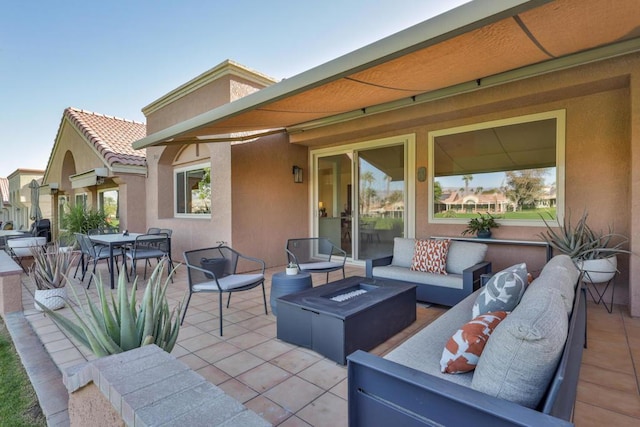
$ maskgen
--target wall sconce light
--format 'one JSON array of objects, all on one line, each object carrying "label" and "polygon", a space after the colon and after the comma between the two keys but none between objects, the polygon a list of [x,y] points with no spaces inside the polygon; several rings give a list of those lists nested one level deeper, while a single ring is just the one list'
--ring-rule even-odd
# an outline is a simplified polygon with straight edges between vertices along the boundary
[{"label": "wall sconce light", "polygon": [[57,194],[59,189],[59,184],[57,183],[50,183],[49,186],[50,190],[50,194],[53,195]]},{"label": "wall sconce light", "polygon": [[99,175],[96,179],[96,185],[100,185],[104,184],[105,180],[105,178],[100,176]]},{"label": "wall sconce light", "polygon": [[292,169],[292,171],[294,178],[294,183],[302,183],[303,181],[303,168],[294,165]]}]

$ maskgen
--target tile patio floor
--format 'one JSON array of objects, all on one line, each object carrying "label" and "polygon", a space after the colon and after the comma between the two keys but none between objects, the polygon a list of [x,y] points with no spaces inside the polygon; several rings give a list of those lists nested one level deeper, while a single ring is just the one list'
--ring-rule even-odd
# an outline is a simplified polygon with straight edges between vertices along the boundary
[{"label": "tile patio floor", "polygon": [[[347,426],[347,369],[312,351],[279,341],[276,337],[276,317],[271,314],[265,316],[260,288],[233,295],[229,309],[224,309],[224,337],[219,336],[216,294],[194,294],[173,355],[273,424],[283,426]],[[608,314],[603,307],[590,303],[588,309],[588,347],[584,353],[574,421],[577,426],[635,426],[640,425],[640,385],[638,372],[640,368],[640,318],[630,318],[624,307],[615,306],[613,314]],[[23,275],[23,295],[24,315],[60,370],[91,359],[91,353],[72,341],[41,313],[33,309],[32,286],[27,276]],[[443,313],[446,309],[439,307],[427,307],[418,304],[416,322],[372,351],[377,354],[384,354]],[[187,288],[185,266],[180,266],[170,289],[169,298],[174,301],[182,299]],[[65,410],[55,414],[49,414],[49,425],[67,425],[68,421]],[[274,268],[267,271],[267,305],[269,301],[271,275],[283,268]],[[363,275],[363,268],[347,266],[347,276]],[[313,275],[314,287],[324,283],[324,275]],[[341,279],[341,273],[330,274],[330,280]],[[95,284],[91,284],[90,295],[96,297]],[[75,279],[74,284],[80,289],[81,284]]]}]

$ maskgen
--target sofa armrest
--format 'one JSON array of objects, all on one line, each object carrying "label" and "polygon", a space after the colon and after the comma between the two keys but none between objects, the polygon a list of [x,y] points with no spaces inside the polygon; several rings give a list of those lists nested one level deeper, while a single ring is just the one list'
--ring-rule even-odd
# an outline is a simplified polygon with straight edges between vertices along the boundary
[{"label": "sofa armrest", "polygon": [[392,254],[388,256],[371,259],[366,259],[366,277],[371,278],[373,277],[373,272],[372,274],[373,267],[389,265],[392,263],[393,258]]},{"label": "sofa armrest", "polygon": [[485,261],[474,265],[464,270],[463,271],[463,288],[468,295],[472,293],[481,287],[481,275],[491,273],[491,269],[492,267],[491,262]]},{"label": "sofa armrest", "polygon": [[506,426],[571,426],[571,423],[508,401],[490,396],[467,387],[456,384],[359,350],[347,357],[348,363],[348,414],[350,427],[367,426],[408,425],[417,426],[451,425]]}]

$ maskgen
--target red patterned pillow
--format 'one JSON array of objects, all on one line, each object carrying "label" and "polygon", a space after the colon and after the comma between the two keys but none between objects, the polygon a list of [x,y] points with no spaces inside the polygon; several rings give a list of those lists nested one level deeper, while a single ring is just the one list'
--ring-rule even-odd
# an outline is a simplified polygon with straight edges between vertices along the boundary
[{"label": "red patterned pillow", "polygon": [[440,364],[442,373],[464,373],[475,369],[481,354],[492,332],[507,315],[506,311],[497,311],[480,315],[461,327],[448,341],[443,352]]},{"label": "red patterned pillow", "polygon": [[429,239],[427,240],[416,240],[414,250],[414,254],[410,270],[441,274],[446,275],[446,263],[448,251],[450,244],[450,239]]}]

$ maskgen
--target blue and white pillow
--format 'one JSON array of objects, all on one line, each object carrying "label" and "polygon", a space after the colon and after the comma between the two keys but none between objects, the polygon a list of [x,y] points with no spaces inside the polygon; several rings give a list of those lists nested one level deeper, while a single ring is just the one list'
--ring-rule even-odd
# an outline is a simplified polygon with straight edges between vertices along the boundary
[{"label": "blue and white pillow", "polygon": [[472,309],[472,317],[474,318],[482,314],[497,311],[505,311],[510,312],[517,306],[523,294],[528,283],[527,276],[527,268],[525,263],[521,263],[507,268],[493,275],[489,281],[483,289],[478,295]]}]

